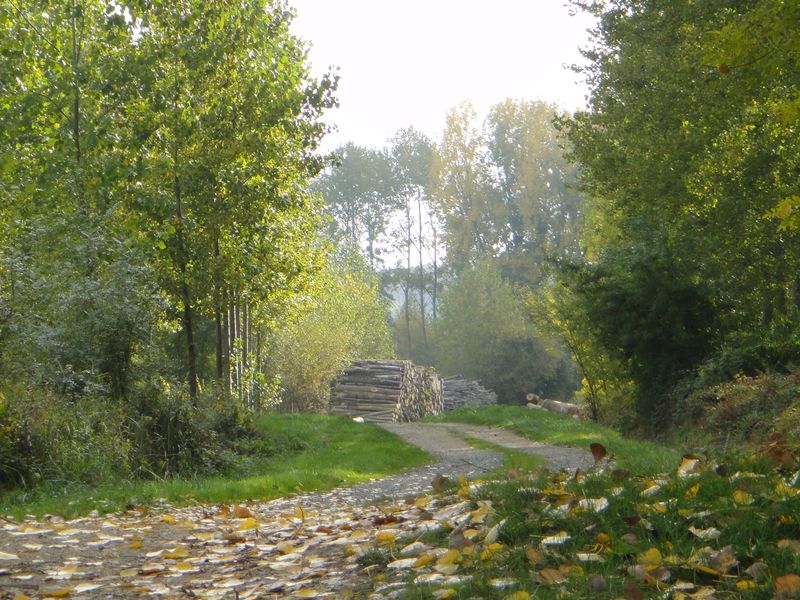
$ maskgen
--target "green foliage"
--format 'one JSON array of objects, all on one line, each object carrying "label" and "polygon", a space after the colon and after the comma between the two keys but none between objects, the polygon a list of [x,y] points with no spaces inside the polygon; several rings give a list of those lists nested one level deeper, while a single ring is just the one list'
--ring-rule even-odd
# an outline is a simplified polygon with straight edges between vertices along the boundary
[{"label": "green foliage", "polygon": [[581,182],[588,194],[585,275],[568,285],[586,311],[589,327],[605,354],[625,360],[626,376],[637,382],[637,410],[640,421],[669,423],[669,390],[681,376],[687,382],[698,369],[702,380],[716,370],[733,376],[738,368],[784,368],[792,353],[776,348],[795,338],[798,327],[798,233],[791,224],[800,153],[792,111],[800,83],[796,63],[797,31],[786,23],[797,17],[796,3],[765,1],[739,2],[648,1],[640,3],[615,1],[573,3],[599,17],[593,46],[584,53],[588,63],[579,69],[591,85],[590,108],[560,122],[571,143],[571,157],[582,165]]},{"label": "green foliage", "polygon": [[715,310],[713,296],[703,285],[692,281],[691,272],[669,257],[633,252],[610,257],[594,269],[590,266],[576,274],[572,284],[600,342],[622,361],[629,376],[637,386],[637,411],[644,424],[662,422],[671,415],[671,407],[664,402],[677,377],[696,366],[709,355],[716,333],[714,328]]},{"label": "green foliage", "polygon": [[376,277],[369,272],[358,255],[331,255],[323,272],[315,279],[308,302],[295,320],[276,329],[270,334],[270,374],[279,379],[283,391],[281,399],[289,410],[322,410],[326,408],[331,381],[353,360],[360,358],[387,358],[393,355],[386,303],[379,294]]},{"label": "green foliage", "polygon": [[524,403],[526,393],[532,392],[549,397],[569,397],[577,386],[577,379],[573,370],[566,366],[568,359],[564,350],[551,342],[536,326],[526,309],[523,292],[517,291],[513,285],[502,280],[498,272],[485,264],[470,270],[465,270],[457,280],[451,282],[443,294],[441,319],[436,322],[435,337],[439,363],[444,374],[459,374],[479,380],[487,387],[496,391],[503,402]]}]

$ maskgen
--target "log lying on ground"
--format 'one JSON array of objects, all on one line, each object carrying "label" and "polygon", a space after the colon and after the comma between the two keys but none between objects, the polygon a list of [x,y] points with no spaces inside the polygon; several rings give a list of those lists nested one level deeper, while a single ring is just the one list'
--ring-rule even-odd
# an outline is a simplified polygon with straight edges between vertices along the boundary
[{"label": "log lying on ground", "polygon": [[330,397],[330,412],[361,417],[368,421],[399,422],[415,421],[424,416],[442,413],[442,382],[433,369],[413,365],[410,361],[368,360],[354,361],[332,385]]},{"label": "log lying on ground", "polygon": [[482,386],[476,381],[467,380],[461,376],[453,376],[442,379],[444,399],[444,410],[452,410],[464,406],[468,406],[472,407],[493,404],[497,404],[497,395],[492,391],[488,390]]},{"label": "log lying on ground", "polygon": [[532,408],[538,408],[561,414],[569,415],[577,418],[581,418],[581,410],[579,406],[569,403],[556,400],[547,399],[543,399],[535,394],[530,393],[525,397],[528,401],[527,407]]}]

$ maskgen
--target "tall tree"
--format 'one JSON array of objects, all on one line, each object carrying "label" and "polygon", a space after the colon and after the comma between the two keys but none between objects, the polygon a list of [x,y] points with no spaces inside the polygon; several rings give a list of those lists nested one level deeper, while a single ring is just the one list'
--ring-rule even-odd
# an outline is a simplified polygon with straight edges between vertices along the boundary
[{"label": "tall tree", "polygon": [[395,181],[388,155],[384,151],[365,148],[349,143],[337,150],[338,164],[328,169],[315,183],[315,188],[324,198],[328,213],[332,216],[338,229],[358,248],[364,246],[371,269],[375,270],[383,263],[382,254],[389,221],[388,217],[398,206]]}]

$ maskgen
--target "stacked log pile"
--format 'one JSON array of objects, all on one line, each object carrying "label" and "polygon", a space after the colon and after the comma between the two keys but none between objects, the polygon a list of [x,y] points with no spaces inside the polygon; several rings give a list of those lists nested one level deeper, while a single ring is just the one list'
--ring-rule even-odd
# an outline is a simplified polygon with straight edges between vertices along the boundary
[{"label": "stacked log pile", "polygon": [[497,404],[497,395],[492,391],[488,390],[482,386],[476,381],[467,380],[461,376],[451,376],[443,379],[443,396],[444,410],[452,410],[464,406],[469,406],[471,407],[492,404]]},{"label": "stacked log pile", "polygon": [[330,411],[334,413],[363,417],[366,421],[401,422],[415,421],[424,416],[439,414],[442,410],[442,382],[433,369],[416,366],[408,361],[370,360],[360,360],[352,363],[332,385],[330,399]]}]

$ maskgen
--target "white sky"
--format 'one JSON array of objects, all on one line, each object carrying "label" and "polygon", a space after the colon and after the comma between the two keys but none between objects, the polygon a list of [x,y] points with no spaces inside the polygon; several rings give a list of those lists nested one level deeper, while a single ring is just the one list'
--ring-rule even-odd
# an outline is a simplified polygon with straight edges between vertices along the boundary
[{"label": "white sky", "polygon": [[587,30],[593,23],[586,15],[570,16],[564,0],[289,0],[298,13],[293,29],[297,35],[311,44],[310,57],[313,72],[318,76],[332,66],[340,68],[339,98],[341,107],[329,114],[327,121],[338,126],[338,131],[328,137],[323,148],[328,151],[349,140],[364,146],[381,147],[398,129],[411,125],[437,139],[441,136],[447,111],[465,99],[472,100],[481,116],[492,105],[507,98],[551,101],[570,111],[585,105],[586,88],[577,75],[564,66],[584,62],[577,49],[588,44]]}]

